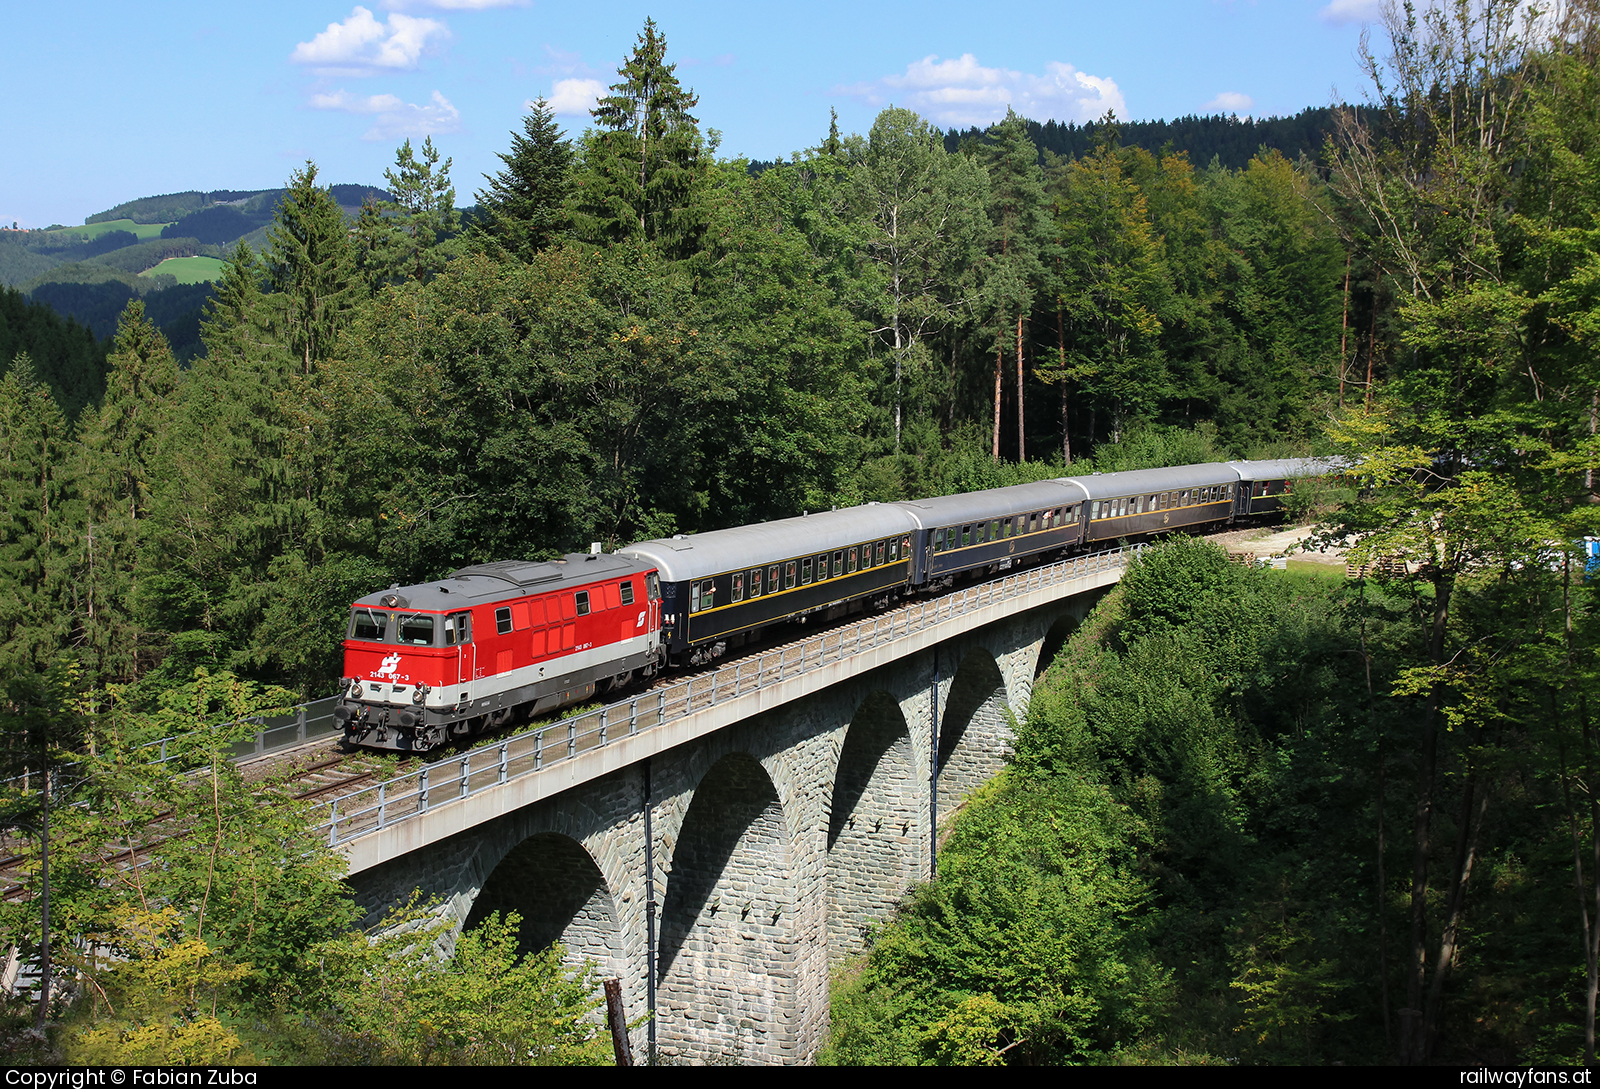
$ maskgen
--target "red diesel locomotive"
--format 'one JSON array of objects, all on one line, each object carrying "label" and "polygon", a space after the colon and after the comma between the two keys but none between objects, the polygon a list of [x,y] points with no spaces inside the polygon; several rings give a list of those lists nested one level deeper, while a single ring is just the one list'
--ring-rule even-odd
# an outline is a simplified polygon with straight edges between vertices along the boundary
[{"label": "red diesel locomotive", "polygon": [[551,562],[506,561],[462,568],[447,579],[370,594],[353,605],[345,642],[344,698],[333,711],[348,744],[399,751],[426,751],[453,737],[465,737],[510,721],[514,714],[530,715],[591,698],[597,691],[625,684],[636,671],[651,676],[663,662],[658,574],[653,565],[619,555],[573,554]]}]

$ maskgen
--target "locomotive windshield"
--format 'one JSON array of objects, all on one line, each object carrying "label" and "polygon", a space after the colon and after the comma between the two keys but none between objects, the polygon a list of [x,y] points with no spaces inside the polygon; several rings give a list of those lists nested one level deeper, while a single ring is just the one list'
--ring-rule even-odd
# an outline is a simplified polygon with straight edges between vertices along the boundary
[{"label": "locomotive windshield", "polygon": [[437,616],[422,614],[399,614],[366,607],[356,607],[352,612],[348,639],[384,643],[394,641],[405,644],[429,646],[434,644]]},{"label": "locomotive windshield", "polygon": [[399,617],[399,642],[417,645],[433,645],[435,616],[412,614]]},{"label": "locomotive windshield", "polygon": [[356,608],[353,613],[348,637],[355,640],[382,642],[386,640],[388,614],[381,611],[364,608]]}]

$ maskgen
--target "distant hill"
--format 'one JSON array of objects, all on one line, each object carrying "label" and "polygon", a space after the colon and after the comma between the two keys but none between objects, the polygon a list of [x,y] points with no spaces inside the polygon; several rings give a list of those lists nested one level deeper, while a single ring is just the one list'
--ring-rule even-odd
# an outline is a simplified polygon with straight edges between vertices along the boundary
[{"label": "distant hill", "polygon": [[[70,416],[100,397],[107,343],[125,306],[134,297],[143,299],[149,319],[164,332],[180,360],[191,360],[205,351],[199,335],[204,302],[213,293],[212,282],[229,250],[241,239],[258,251],[265,247],[269,228],[285,189],[193,191],[138,198],[86,217],[83,226],[28,231],[0,230],[0,375],[18,351],[28,350]],[[393,199],[386,190],[371,185],[343,184],[330,186],[331,196],[349,218],[356,218],[364,201]]]},{"label": "distant hill", "polygon": [[[1275,149],[1292,161],[1304,155],[1313,160],[1321,158],[1327,138],[1333,133],[1334,107],[1310,107],[1290,117],[1242,118],[1235,115],[1188,116],[1172,120],[1116,122],[1120,145],[1141,147],[1153,154],[1184,152],[1195,166],[1205,168],[1214,160],[1228,169],[1243,169],[1262,147]],[[1093,120],[1084,124],[1028,121],[1028,133],[1040,149],[1065,159],[1082,158],[1092,152],[1103,137],[1105,126]],[[984,142],[985,130],[974,127],[964,130],[950,130],[945,137],[946,149],[953,152],[968,142]]]}]

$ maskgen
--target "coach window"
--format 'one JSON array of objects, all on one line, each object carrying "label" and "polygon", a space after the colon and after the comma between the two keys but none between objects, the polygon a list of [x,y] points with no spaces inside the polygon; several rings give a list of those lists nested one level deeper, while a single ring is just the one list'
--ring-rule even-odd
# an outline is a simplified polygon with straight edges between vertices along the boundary
[{"label": "coach window", "polygon": [[732,583],[732,587],[731,602],[741,602],[744,597],[744,572],[738,572],[731,575]]},{"label": "coach window", "polygon": [[813,562],[812,558],[808,557],[801,562],[801,581],[802,585],[809,584],[812,582],[812,576]]},{"label": "coach window", "polygon": [[767,568],[767,592],[771,593],[781,590],[780,575],[780,568],[777,564]]},{"label": "coach window", "polygon": [[834,577],[841,577],[844,573],[844,554],[843,550],[838,550],[833,553],[832,569]]},{"label": "coach window", "polygon": [[512,622],[511,611],[509,607],[505,607],[496,609],[496,626],[498,634],[509,634],[512,630]]},{"label": "coach window", "polygon": [[590,596],[588,591],[581,591],[576,594],[576,607],[578,616],[585,616],[590,614]]},{"label": "coach window", "polygon": [[875,562],[876,566],[882,566],[886,561],[886,543],[882,541],[876,543],[875,548]]},{"label": "coach window", "polygon": [[938,553],[943,552],[945,547],[945,531],[942,527],[934,531],[933,542],[933,552]]},{"label": "coach window", "polygon": [[785,589],[791,589],[795,587],[796,583],[796,565],[794,561],[790,561],[785,564]]},{"label": "coach window", "polygon": [[846,558],[846,573],[855,573],[858,568],[858,548],[852,547],[847,551]]},{"label": "coach window", "polygon": [[762,569],[758,568],[750,570],[749,577],[749,589],[750,597],[753,598],[760,596],[763,591],[763,584]]},{"label": "coach window", "polygon": [[624,606],[632,605],[634,602],[634,586],[631,580],[620,583],[620,603]]}]

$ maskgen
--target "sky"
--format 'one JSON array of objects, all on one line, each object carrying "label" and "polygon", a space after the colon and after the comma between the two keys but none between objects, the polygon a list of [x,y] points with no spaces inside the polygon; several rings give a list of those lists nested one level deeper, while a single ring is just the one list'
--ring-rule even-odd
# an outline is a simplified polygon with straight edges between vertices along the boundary
[{"label": "sky", "polygon": [[0,224],[72,225],[128,199],[176,191],[278,188],[309,159],[325,183],[380,184],[401,140],[431,137],[451,166],[460,206],[470,205],[536,97],[548,98],[573,136],[582,133],[595,95],[612,82],[649,16],[663,32],[680,81],[698,93],[700,126],[722,132],[720,155],[772,160],[820,143],[836,108],[842,132],[865,132],[888,104],[910,108],[942,126],[988,125],[1012,108],[1032,119],[1086,122],[1108,112],[1133,121],[1220,112],[1264,117],[1366,96],[1357,52],[1362,28],[1378,18],[1379,0],[996,0],[984,5],[933,0],[818,0],[788,7],[710,2],[574,4],[569,0],[294,0],[247,4],[167,0],[146,6],[63,0],[11,5],[0,19],[0,86],[6,154],[0,165]]}]

